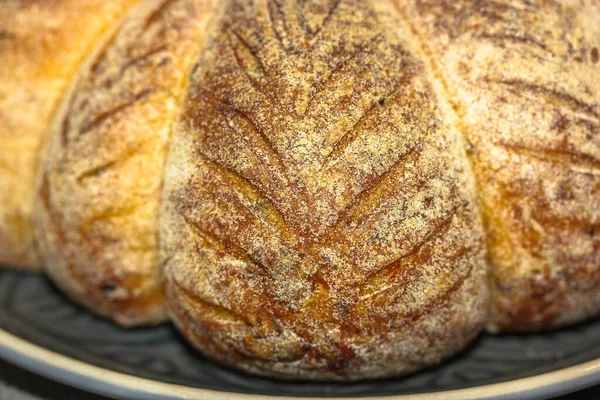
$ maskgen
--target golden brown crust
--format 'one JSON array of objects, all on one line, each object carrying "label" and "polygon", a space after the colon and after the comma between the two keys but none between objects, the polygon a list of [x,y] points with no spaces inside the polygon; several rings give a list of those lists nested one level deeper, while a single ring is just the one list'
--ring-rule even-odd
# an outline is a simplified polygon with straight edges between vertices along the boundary
[{"label": "golden brown crust", "polygon": [[149,0],[142,3],[108,41],[99,48],[80,73],[52,129],[50,146],[46,149],[40,171],[38,213],[38,235],[47,270],[56,283],[75,300],[101,315],[108,316],[125,326],[160,322],[164,319],[163,294],[157,259],[157,223],[163,170],[172,123],[177,114],[187,78],[199,49],[214,0]]},{"label": "golden brown crust", "polygon": [[174,133],[166,169],[160,228],[171,316],[186,336],[205,354],[250,372],[287,378],[355,379],[397,375],[431,365],[459,350],[478,333],[487,317],[488,301],[482,230],[476,213],[466,157],[456,131],[446,123],[419,61],[411,54],[410,37],[388,1],[317,1],[311,2],[230,0],[223,5],[223,14],[191,78],[190,89],[179,126]]},{"label": "golden brown crust", "polygon": [[[600,314],[600,4],[597,0],[457,0],[226,0],[8,0],[0,8],[0,151],[0,262],[34,268],[38,263],[31,232],[32,184],[42,134],[53,119],[37,177],[36,232],[49,275],[75,301],[126,326],[160,322],[165,316],[159,263],[164,266],[169,313],[181,332],[206,355],[253,373],[284,378],[348,380],[399,375],[432,365],[462,349],[487,323],[490,331],[548,329]],[[64,89],[87,56],[69,91]],[[485,234],[492,278],[487,276]],[[119,23],[137,1],[141,4]]]},{"label": "golden brown crust", "polygon": [[131,0],[37,0],[5,0],[0,7],[0,263],[21,268],[39,268],[40,262],[34,247],[33,230],[31,219],[34,197],[34,182],[39,148],[58,101],[80,63],[90,50],[96,41],[135,1]]},{"label": "golden brown crust", "polygon": [[600,67],[598,59],[600,44],[600,5],[593,1],[462,1],[421,0],[413,2],[397,2],[426,46],[429,57],[460,117],[461,127],[469,142],[470,156],[478,182],[482,211],[487,226],[489,255],[492,265],[493,313],[488,326],[490,330],[526,330],[550,328],[583,320],[600,312]]}]

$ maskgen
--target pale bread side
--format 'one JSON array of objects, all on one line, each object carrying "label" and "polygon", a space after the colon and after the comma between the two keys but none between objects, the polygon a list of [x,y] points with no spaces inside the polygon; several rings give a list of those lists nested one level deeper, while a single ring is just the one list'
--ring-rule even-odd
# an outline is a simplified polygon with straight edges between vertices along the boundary
[{"label": "pale bread side", "polygon": [[163,293],[157,255],[158,246],[157,225],[164,163],[173,122],[177,116],[191,68],[202,44],[202,39],[216,0],[146,0],[134,11],[105,44],[100,47],[81,71],[52,129],[50,142],[45,152],[39,175],[37,218],[38,238],[48,274],[72,299],[101,315],[106,316],[125,326],[156,323],[165,319]]}]

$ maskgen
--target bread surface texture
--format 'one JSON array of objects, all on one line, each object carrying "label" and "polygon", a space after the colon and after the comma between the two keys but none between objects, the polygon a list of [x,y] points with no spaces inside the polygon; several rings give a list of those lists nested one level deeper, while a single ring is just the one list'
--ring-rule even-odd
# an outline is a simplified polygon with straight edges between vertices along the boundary
[{"label": "bread surface texture", "polygon": [[483,231],[477,215],[466,157],[457,132],[447,125],[419,61],[409,49],[410,32],[403,30],[396,11],[388,1],[254,2],[226,1],[221,17],[193,73],[181,119],[173,135],[166,171],[163,207],[160,224],[168,302],[173,320],[191,342],[211,357],[253,373],[288,378],[329,379],[358,379],[399,375],[436,363],[461,349],[479,332],[487,317],[488,303]]},{"label": "bread surface texture", "polygon": [[33,227],[31,219],[34,200],[34,183],[38,161],[39,150],[48,126],[51,121],[57,104],[82,60],[88,53],[98,38],[118,20],[135,1],[131,0],[54,0],[42,1],[20,0],[4,0],[0,7],[0,264],[25,269],[39,269],[41,265],[34,243]]},{"label": "bread surface texture", "polygon": [[486,224],[493,296],[492,315],[487,327],[491,330],[535,330],[552,328],[580,321],[600,313],[600,4],[596,1],[534,1],[490,2],[422,0],[411,2],[399,2],[417,34],[460,119],[460,127],[468,142],[468,150],[478,184],[481,213]]},{"label": "bread surface texture", "polygon": [[600,2],[589,0],[4,0],[0,10],[0,263],[34,269],[42,263],[49,276],[73,301],[126,327],[156,324],[169,318],[186,338],[207,357],[251,373],[284,379],[351,380],[398,376],[437,364],[462,350],[485,328],[492,332],[554,329],[599,315],[600,309]]},{"label": "bread surface texture", "polygon": [[158,243],[157,223],[164,164],[172,125],[178,110],[192,64],[198,53],[214,1],[210,0],[147,0],[134,10],[110,38],[97,49],[80,72],[51,131],[49,143],[40,168],[37,228],[40,245],[48,273],[58,285],[79,303],[126,326],[157,323],[165,319],[163,293],[157,257]]}]

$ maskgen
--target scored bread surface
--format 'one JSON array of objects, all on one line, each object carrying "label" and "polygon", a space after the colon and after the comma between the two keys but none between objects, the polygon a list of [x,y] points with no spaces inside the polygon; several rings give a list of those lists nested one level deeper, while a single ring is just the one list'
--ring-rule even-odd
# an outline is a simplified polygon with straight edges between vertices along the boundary
[{"label": "scored bread surface", "polygon": [[493,296],[492,316],[487,327],[491,330],[529,330],[551,328],[583,320],[600,313],[600,4],[596,1],[524,1],[496,2],[422,0],[407,2],[398,2],[417,33],[460,118],[461,128],[468,141],[468,150],[477,180],[482,215],[486,224]]},{"label": "scored bread surface", "polygon": [[39,150],[57,104],[82,60],[89,52],[99,37],[136,2],[132,0],[54,0],[42,1],[20,0],[4,0],[0,6],[0,265],[29,269],[40,269],[41,263],[35,247],[32,220],[32,212],[35,194],[34,185]]},{"label": "scored bread surface", "polygon": [[410,32],[403,29],[398,14],[388,1],[322,1],[306,2],[233,0],[222,3],[223,12],[194,70],[180,121],[173,134],[166,169],[160,227],[169,308],[174,321],[192,343],[209,356],[251,372],[288,378],[353,379],[398,375],[434,364],[459,350],[477,334],[487,318],[488,302],[483,230],[477,215],[468,166],[457,131],[446,123],[419,61],[410,50]]},{"label": "scored bread surface", "polygon": [[509,0],[505,1],[395,0],[6,0],[0,11],[0,264],[32,268],[41,265],[36,246],[51,278],[76,302],[125,326],[158,323],[168,315],[186,337],[207,356],[253,373],[286,378],[349,380],[405,374],[437,363],[464,348],[486,325],[490,332],[547,329],[580,321],[600,313],[600,5],[597,0]]},{"label": "scored bread surface", "polygon": [[38,210],[38,236],[49,276],[74,299],[100,314],[111,317],[122,325],[134,325],[157,322],[165,318],[163,307],[163,293],[157,257],[157,220],[164,165],[172,123],[177,114],[189,72],[198,53],[215,0],[152,0],[143,2],[96,52],[81,71],[51,132],[51,141],[40,170]]}]

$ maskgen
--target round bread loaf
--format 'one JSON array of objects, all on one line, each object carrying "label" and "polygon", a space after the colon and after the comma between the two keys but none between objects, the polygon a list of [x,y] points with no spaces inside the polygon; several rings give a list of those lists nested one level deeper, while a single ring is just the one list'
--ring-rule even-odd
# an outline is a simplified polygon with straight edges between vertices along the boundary
[{"label": "round bread loaf", "polygon": [[41,265],[35,246],[32,220],[32,213],[35,194],[34,186],[39,150],[58,103],[82,60],[92,49],[97,39],[105,33],[137,0],[51,0],[47,1],[15,0],[4,0],[0,6],[0,263],[24,269],[39,269]]},{"label": "round bread loaf", "polygon": [[157,323],[165,319],[163,293],[158,264],[157,223],[164,163],[172,124],[177,114],[187,83],[187,77],[201,45],[206,23],[209,19],[212,0],[144,1],[97,49],[82,68],[50,132],[48,143],[40,168],[37,229],[40,247],[48,274],[70,297],[101,315],[105,315],[126,326]]},{"label": "round bread loaf", "polygon": [[459,132],[449,122],[410,43],[411,38],[390,2],[347,1],[299,3],[229,1],[190,78],[189,94],[171,141],[171,153],[166,166],[163,207],[160,224],[169,307],[174,321],[191,341],[209,356],[251,372],[289,378],[328,379],[376,378],[409,372],[436,363],[459,350],[477,334],[487,318],[488,300],[483,230],[475,208],[474,187]]},{"label": "round bread loaf", "polygon": [[459,126],[468,143],[469,157],[477,180],[481,214],[486,225],[493,303],[488,330],[540,330],[578,322],[599,313],[600,307],[600,2],[591,0],[487,2],[426,0],[411,2],[398,2],[422,42],[425,56],[460,119]]},{"label": "round bread loaf", "polygon": [[[463,349],[486,325],[489,332],[551,329],[597,316],[600,309],[600,4],[596,0],[533,1],[417,0],[111,0],[103,3],[56,0],[54,14],[70,13],[81,3],[104,10],[97,22],[81,11],[81,22],[62,22],[47,44],[34,33],[30,47],[20,32],[33,32],[45,10],[41,0],[10,0],[9,5],[28,11],[13,20],[0,11],[0,59],[12,67],[0,66],[0,123],[0,144],[12,150],[0,154],[0,263],[38,265],[29,222],[37,169],[37,195],[34,226],[44,266],[55,282],[76,302],[125,326],[155,323],[169,316],[186,338],[208,357],[252,373],[289,379],[346,380],[402,375],[437,363]],[[57,81],[45,79],[46,58],[66,63]],[[83,36],[76,47],[66,38],[70,28]],[[45,140],[39,164],[37,148]],[[23,129],[23,142],[13,131]],[[32,115],[25,129],[25,111]],[[30,57],[21,69],[19,59]]]}]

